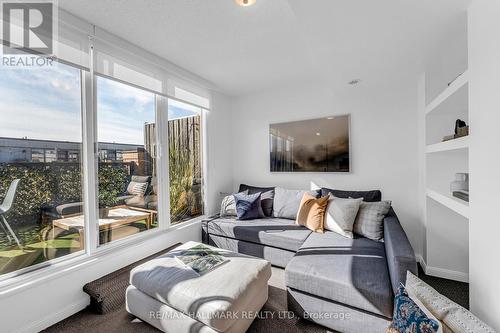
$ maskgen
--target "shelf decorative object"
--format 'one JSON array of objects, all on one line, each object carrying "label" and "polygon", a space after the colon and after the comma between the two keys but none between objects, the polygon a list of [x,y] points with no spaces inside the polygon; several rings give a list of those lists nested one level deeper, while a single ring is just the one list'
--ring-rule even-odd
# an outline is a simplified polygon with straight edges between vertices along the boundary
[{"label": "shelf decorative object", "polygon": [[442,142],[443,140],[443,142],[452,140],[469,135],[469,127],[463,120],[457,119],[455,125],[455,134],[451,135],[444,136]]},{"label": "shelf decorative object", "polygon": [[450,185],[450,190],[453,196],[465,201],[469,202],[469,174],[467,173],[457,173],[455,176],[455,181],[453,181]]},{"label": "shelf decorative object", "polygon": [[456,191],[452,192],[452,194],[453,196],[464,201],[469,202],[469,192],[467,191]]}]

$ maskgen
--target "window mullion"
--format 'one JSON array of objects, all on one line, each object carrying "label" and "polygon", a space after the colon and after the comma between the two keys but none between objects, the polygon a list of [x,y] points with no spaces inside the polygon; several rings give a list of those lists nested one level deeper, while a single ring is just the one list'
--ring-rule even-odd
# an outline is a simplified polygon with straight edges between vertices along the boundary
[{"label": "window mullion", "polygon": [[96,144],[97,140],[96,135],[96,118],[95,79],[93,71],[93,49],[92,40],[90,40],[89,55],[90,63],[90,72],[83,72],[82,89],[83,110],[84,115],[83,120],[83,147],[84,187],[85,237],[85,249],[88,254],[94,253],[97,248],[98,226],[97,203],[97,162],[96,158],[97,150]]},{"label": "window mullion", "polygon": [[168,229],[171,223],[170,212],[169,160],[168,129],[168,99],[157,94],[155,99],[156,109],[156,125],[157,159],[157,170],[158,192],[158,221],[160,229]]},{"label": "window mullion", "polygon": [[207,116],[208,110],[202,108],[201,113],[201,136],[200,153],[202,172],[201,176],[202,180],[202,191],[203,209],[202,213],[205,214],[209,211],[209,207],[207,206],[208,200],[208,162],[207,164],[208,158],[208,147]]}]

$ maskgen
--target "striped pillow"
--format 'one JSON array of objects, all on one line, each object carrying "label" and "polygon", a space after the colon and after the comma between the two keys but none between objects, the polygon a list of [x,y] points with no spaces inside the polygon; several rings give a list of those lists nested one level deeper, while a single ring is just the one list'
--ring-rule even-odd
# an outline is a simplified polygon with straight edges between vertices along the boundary
[{"label": "striped pillow", "polygon": [[132,195],[137,196],[144,196],[146,192],[148,185],[148,183],[139,182],[131,181],[128,186],[127,188],[127,192]]},{"label": "striped pillow", "polygon": [[[237,216],[236,205],[234,194],[232,194],[224,197],[221,204],[220,215],[221,217],[230,216]],[[239,193],[241,194],[248,194],[248,190],[243,191]]]}]

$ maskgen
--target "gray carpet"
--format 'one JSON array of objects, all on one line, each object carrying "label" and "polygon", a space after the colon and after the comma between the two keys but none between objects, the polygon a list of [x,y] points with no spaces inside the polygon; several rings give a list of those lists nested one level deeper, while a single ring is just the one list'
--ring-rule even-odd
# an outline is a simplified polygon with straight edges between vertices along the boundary
[{"label": "gray carpet", "polygon": [[[287,319],[279,318],[276,313],[287,310],[286,292],[284,285],[284,270],[277,268],[273,268],[273,274],[269,283],[269,298],[262,311],[262,318],[257,318],[253,323],[248,332],[257,333],[285,332],[290,333],[326,333],[331,331],[307,321],[296,318]],[[127,313],[123,304],[119,310],[103,315],[96,315],[90,309],[86,309],[62,321],[43,331],[46,333],[73,333],[77,332],[94,333],[99,333],[104,332],[109,333],[150,332],[159,332],[156,329],[144,323]],[[468,309],[468,284],[427,276],[420,269],[419,276],[441,293]],[[270,313],[276,314],[271,320],[263,318]]]},{"label": "gray carpet", "polygon": [[[47,333],[73,333],[77,332],[94,333],[105,333],[159,332],[155,328],[137,319],[133,316],[127,313],[124,304],[119,310],[103,315],[98,315],[94,313],[88,308],[50,327],[42,332]],[[273,267],[273,274],[269,282],[269,298],[262,310],[262,319],[257,318],[253,323],[248,332],[255,333],[259,332],[266,333],[276,332],[299,333],[326,333],[331,331],[315,324],[298,318],[290,319],[282,319],[278,318],[278,312],[282,311],[286,311],[287,307],[286,293],[284,285],[284,270]],[[263,317],[268,316],[270,313],[274,314],[274,318],[270,320]]]}]

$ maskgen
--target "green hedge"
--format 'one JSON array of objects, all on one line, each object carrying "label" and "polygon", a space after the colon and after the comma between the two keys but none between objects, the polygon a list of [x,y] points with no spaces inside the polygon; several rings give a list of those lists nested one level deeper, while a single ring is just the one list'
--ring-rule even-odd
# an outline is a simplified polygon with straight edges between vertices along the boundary
[{"label": "green hedge", "polygon": [[[0,198],[3,199],[13,179],[20,179],[21,181],[17,190],[13,206],[9,214],[10,219],[39,219],[42,207],[82,201],[82,176],[80,164],[76,163],[14,163],[0,165]],[[125,191],[129,179],[127,163],[99,164],[99,183],[100,197],[107,198],[101,201],[109,202],[111,195],[115,197]]]}]

